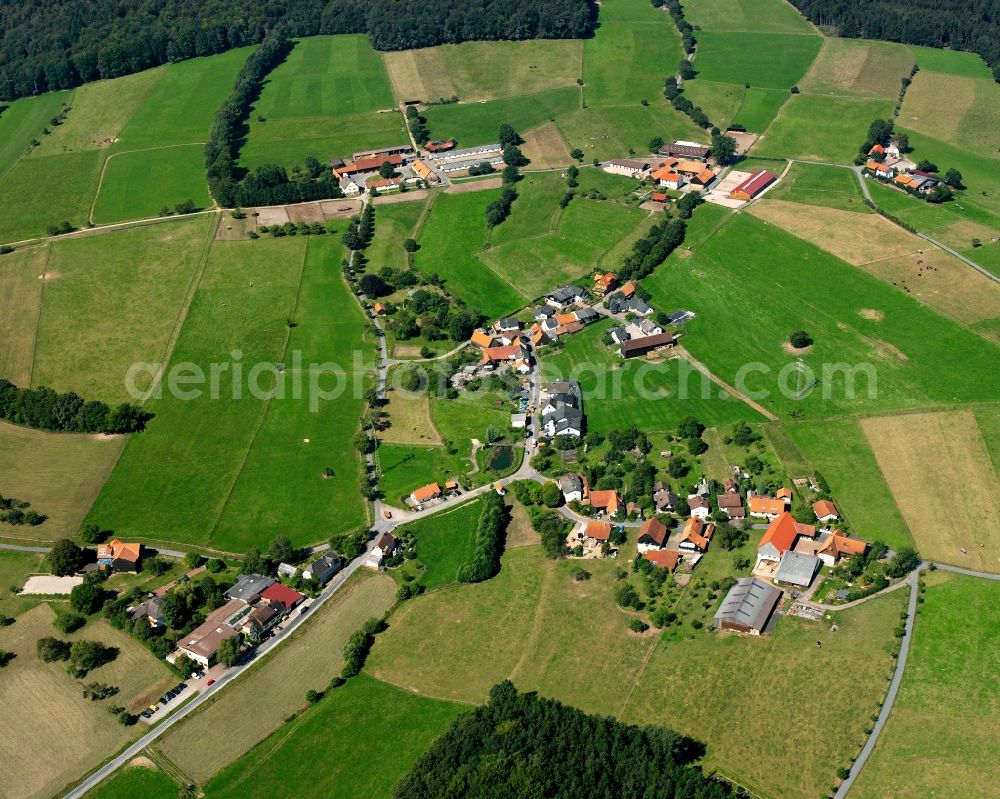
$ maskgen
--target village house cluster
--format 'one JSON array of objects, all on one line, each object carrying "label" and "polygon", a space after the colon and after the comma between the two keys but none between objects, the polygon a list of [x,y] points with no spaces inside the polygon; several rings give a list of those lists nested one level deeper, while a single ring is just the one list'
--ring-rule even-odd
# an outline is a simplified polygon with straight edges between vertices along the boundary
[{"label": "village house cluster", "polygon": [[912,193],[927,195],[941,184],[951,190],[958,187],[949,186],[945,180],[930,172],[919,169],[917,164],[903,157],[897,144],[891,142],[887,147],[877,143],[868,152],[868,158],[863,170],[874,178]]},{"label": "village house cluster", "polygon": [[[716,179],[719,169],[709,163],[710,147],[694,142],[678,141],[660,148],[656,157],[644,158],[615,159],[607,162],[603,167],[606,172],[652,182],[656,186],[676,192],[685,191],[706,191]],[[650,197],[653,202],[665,203],[669,201],[669,195],[655,191]]]}]

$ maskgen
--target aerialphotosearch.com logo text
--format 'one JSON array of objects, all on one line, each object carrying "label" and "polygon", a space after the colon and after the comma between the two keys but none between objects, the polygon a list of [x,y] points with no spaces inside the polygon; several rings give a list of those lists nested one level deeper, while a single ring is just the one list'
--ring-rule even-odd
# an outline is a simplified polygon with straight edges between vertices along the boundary
[{"label": "aerialphotosearch.com logo text", "polygon": [[[623,368],[622,364],[579,362],[566,372],[556,368],[546,359],[534,367],[542,387],[556,381],[577,381],[585,390],[585,400],[640,399],[654,401],[698,399],[763,402],[777,395],[797,402],[813,396],[828,401],[877,398],[877,371],[873,363],[826,363],[811,365],[799,359],[777,367],[761,362],[745,362],[724,384],[681,356],[662,361],[642,361]],[[211,400],[307,400],[310,412],[318,412],[322,405],[346,397],[362,400],[371,389],[373,368],[370,351],[354,350],[349,363],[315,362],[305,364],[302,351],[293,350],[285,363],[262,361],[247,363],[241,350],[232,350],[230,360],[209,363],[179,362],[166,369],[162,363],[133,363],[125,377],[125,389],[135,401],[168,396],[182,401]],[[386,388],[407,397],[427,393],[442,397],[457,384],[465,391],[515,390],[526,377],[503,369],[493,371],[472,365],[473,374],[461,371],[461,364],[448,369],[443,363],[428,363],[402,362],[389,371]]]}]

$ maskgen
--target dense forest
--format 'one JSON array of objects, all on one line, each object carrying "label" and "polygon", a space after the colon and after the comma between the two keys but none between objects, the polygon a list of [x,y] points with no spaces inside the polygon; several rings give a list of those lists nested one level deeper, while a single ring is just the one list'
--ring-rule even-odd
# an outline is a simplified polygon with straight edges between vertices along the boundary
[{"label": "dense forest", "polygon": [[368,32],[376,49],[395,50],[474,40],[553,38],[585,38],[593,32],[597,9],[591,0],[424,0],[420,4],[399,0],[116,0],[0,0],[0,100],[77,86],[88,81],[125,75],[169,62],[218,53],[262,41],[266,33],[280,21],[290,36]]},{"label": "dense forest", "polygon": [[976,52],[990,65],[995,79],[1000,81],[1000,2],[996,0],[882,0],[876,3],[871,0],[792,0],[793,4],[815,24],[833,27],[840,36],[876,39],[940,48],[944,47]]},{"label": "dense forest", "polygon": [[689,764],[701,754],[701,745],[665,728],[628,726],[610,717],[591,716],[553,700],[542,699],[531,693],[519,693],[509,680],[492,688],[488,704],[457,718],[448,729],[415,764],[395,789],[395,799],[443,799],[453,797],[488,797],[492,799],[548,797],[552,799],[645,799],[649,797],[671,797],[675,799],[721,799],[732,795],[725,784],[706,778],[698,767]]}]

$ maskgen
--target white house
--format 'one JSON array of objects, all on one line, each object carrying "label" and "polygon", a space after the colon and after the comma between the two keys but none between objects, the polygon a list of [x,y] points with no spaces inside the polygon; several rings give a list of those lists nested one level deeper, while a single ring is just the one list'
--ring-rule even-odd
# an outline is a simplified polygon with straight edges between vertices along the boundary
[{"label": "white house", "polygon": [[568,474],[559,478],[558,483],[565,502],[582,501],[583,497],[583,480],[581,474]]},{"label": "white house", "polygon": [[692,517],[704,519],[708,518],[711,512],[709,503],[706,498],[699,496],[694,496],[688,499],[688,506]]},{"label": "white house", "polygon": [[632,159],[616,159],[608,162],[604,167],[604,171],[613,174],[623,175],[628,177],[641,178],[647,173],[650,167],[650,162]]},{"label": "white house", "polygon": [[362,193],[363,190],[361,186],[349,177],[345,176],[340,181],[339,187],[343,194],[348,197],[355,197]]},{"label": "white house", "polygon": [[376,540],[374,546],[365,562],[365,566],[370,569],[376,570],[380,569],[384,560],[392,556],[395,552],[397,544],[397,540],[391,533],[382,533]]}]

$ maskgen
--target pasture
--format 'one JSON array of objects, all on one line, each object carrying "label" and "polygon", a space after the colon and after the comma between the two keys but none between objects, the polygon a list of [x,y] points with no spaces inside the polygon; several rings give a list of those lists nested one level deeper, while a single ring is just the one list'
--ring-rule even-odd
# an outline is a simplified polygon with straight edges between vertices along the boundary
[{"label": "pasture", "polygon": [[[1000,700],[997,681],[988,676],[1000,673],[1000,616],[997,611],[995,583],[940,572],[926,577],[927,588],[917,616],[909,658],[891,714],[875,748],[850,793],[859,799],[903,799],[914,796],[989,795],[994,789],[995,768],[983,765],[997,763],[996,708]],[[918,764],[913,760],[915,751],[920,753]]]},{"label": "pasture", "polygon": [[971,78],[991,79],[989,67],[981,57],[976,53],[911,45],[910,48],[920,69],[928,71]]},{"label": "pasture", "polygon": [[584,408],[587,430],[604,434],[613,429],[621,429],[633,424],[646,431],[672,431],[683,416],[692,415],[709,426],[737,421],[760,421],[760,415],[737,398],[723,397],[721,389],[679,357],[657,362],[638,359],[623,364],[617,353],[602,342],[611,322],[601,321],[566,339],[565,347],[543,357],[541,363],[544,382],[569,379],[579,380],[584,396]]},{"label": "pasture", "polygon": [[145,799],[175,799],[180,786],[147,758],[139,757],[130,762],[128,766],[118,771],[108,779],[86,794],[87,799],[134,799],[139,796]]},{"label": "pasture", "polygon": [[482,508],[481,503],[476,500],[458,506],[452,510],[441,512],[407,525],[404,529],[415,537],[417,557],[424,568],[417,571],[420,584],[429,590],[456,583],[458,569],[472,558],[475,548],[475,534]]},{"label": "pasture", "polygon": [[[709,772],[717,769],[759,795],[783,799],[824,795],[834,783],[836,769],[856,755],[866,737],[864,733],[883,698],[893,665],[890,655],[896,641],[891,635],[906,598],[903,591],[833,615],[836,631],[825,621],[819,623],[783,616],[772,635],[759,638],[696,631],[684,640],[660,641],[647,664],[621,717],[628,723],[665,725],[704,742],[708,750],[702,766]],[[851,674],[851,691],[840,702],[830,702],[826,692],[811,688],[831,674]],[[787,701],[776,699],[772,676],[778,674],[789,688]],[[795,746],[787,746],[789,730],[814,730],[822,733],[797,736]]]},{"label": "pasture", "polygon": [[510,413],[513,409],[513,405],[493,393],[462,391],[457,399],[433,399],[430,406],[434,426],[444,440],[446,447],[463,458],[471,456],[471,439],[475,438],[483,442],[487,441],[489,428],[492,427],[504,433],[510,433]]},{"label": "pasture", "polygon": [[513,311],[524,305],[526,298],[511,284],[483,265],[475,256],[486,241],[488,232],[484,209],[499,195],[495,190],[456,194],[441,194],[435,198],[418,237],[420,248],[413,256],[414,265],[426,274],[436,273],[443,279],[448,290],[474,308],[493,318]]},{"label": "pasture", "polygon": [[[892,494],[908,525],[917,549],[925,560],[937,560],[977,570],[1000,572],[1000,519],[993,508],[992,499],[1000,489],[1000,483],[972,411],[958,411],[863,418],[860,425]],[[934,478],[949,488],[953,501],[945,503],[926,489],[924,467],[927,463],[927,453],[933,453]]]},{"label": "pasture", "polygon": [[[969,401],[991,401],[996,393],[980,380],[996,356],[996,347],[976,334],[922,307],[912,298],[803,241],[745,214],[733,215],[705,242],[677,251],[645,281],[655,307],[685,307],[699,315],[685,326],[684,346],[723,379],[743,390],[765,390],[763,404],[777,413],[787,413],[796,408],[804,417]],[[782,348],[791,332],[799,328],[809,331],[815,342],[810,353],[797,356],[812,369],[820,385],[805,397],[794,360]],[[847,371],[828,368],[823,380],[823,364],[869,364],[849,380]],[[881,315],[861,314],[864,309],[877,309]],[[750,290],[734,290],[734,286],[754,287]]]},{"label": "pasture", "polygon": [[0,422],[0,482],[2,493],[31,503],[31,508],[49,518],[38,527],[13,526],[0,522],[0,537],[36,539],[45,542],[75,535],[85,515],[117,461],[126,442],[126,437],[83,434],[51,433]]},{"label": "pasture", "polygon": [[815,164],[797,162],[793,163],[781,182],[767,193],[766,200],[781,200],[867,214],[873,213],[864,203],[857,177],[851,170],[836,168]]},{"label": "pasture", "polygon": [[50,121],[61,111],[63,104],[71,101],[73,93],[69,91],[63,92],[51,92],[33,97],[22,98],[9,103],[0,114],[0,178],[3,178],[18,160],[24,157],[33,140],[41,140],[45,128],[50,127]]},{"label": "pasture", "polygon": [[760,132],[766,129],[789,97],[789,93],[784,90],[755,87],[746,88],[743,84],[723,83],[699,78],[685,82],[684,90],[687,97],[702,108],[713,122],[723,128],[729,125],[742,125],[750,132]]},{"label": "pasture", "polygon": [[714,32],[706,30],[698,34],[698,53],[694,63],[698,77],[702,79],[733,84],[787,91],[804,76],[818,53],[822,42],[821,37],[775,33]]},{"label": "pasture", "polygon": [[172,210],[176,205],[190,198],[199,210],[211,205],[205,173],[203,144],[192,144],[136,151],[122,151],[113,154],[107,159],[93,213],[93,222],[100,224],[129,219],[156,217],[164,207]]},{"label": "pasture", "polygon": [[834,37],[824,38],[822,47],[810,70],[800,84],[800,88],[806,93],[883,99],[895,102],[898,96],[903,78],[908,77],[915,62],[912,50],[907,46],[894,43]]},{"label": "pasture", "polygon": [[[1000,318],[1000,285],[950,255],[877,215],[855,213],[827,207],[805,206],[773,198],[782,196],[783,181],[774,192],[769,192],[765,200],[754,204],[749,210],[753,215],[772,223],[860,268],[913,297],[926,306],[988,336],[992,335],[991,324]],[[878,308],[858,312],[876,316]],[[854,181],[854,176],[846,170],[842,171]]]},{"label": "pasture", "polygon": [[[41,307],[34,348],[33,385],[46,385],[61,391],[74,390],[87,399],[100,399],[109,403],[134,400],[126,391],[125,376],[133,363],[162,363],[169,355],[169,347],[183,317],[192,287],[199,275],[214,226],[214,219],[202,217],[51,242],[42,285]],[[144,373],[134,382],[139,392],[149,388],[151,375]]]},{"label": "pasture", "polygon": [[[0,714],[18,734],[0,736],[0,758],[6,765],[0,774],[0,791],[10,799],[46,799],[84,775],[141,733],[138,727],[124,727],[107,711],[107,704],[122,704],[133,710],[148,703],[149,694],[157,695],[176,681],[165,665],[129,636],[112,628],[103,620],[93,621],[74,634],[57,636],[69,640],[96,640],[119,649],[117,659],[89,673],[87,681],[97,680],[121,688],[116,697],[103,703],[82,698],[81,683],[68,675],[64,663],[42,663],[36,655],[36,640],[53,633],[54,611],[45,603],[21,615],[14,625],[0,629],[0,648],[16,653],[15,659],[4,669],[4,678],[0,686]],[[59,757],[37,757],[41,751],[58,751]]]},{"label": "pasture", "polygon": [[467,42],[413,50],[382,53],[397,101],[422,100],[429,103],[457,96],[461,102],[477,102],[530,94],[562,86],[574,86],[582,71],[582,43],[578,40],[551,40]]},{"label": "pasture", "polygon": [[767,33],[795,33],[816,35],[816,29],[790,5],[779,0],[703,0],[698,0],[685,6],[685,17],[692,24],[706,31],[719,32],[725,31]]},{"label": "pasture", "polygon": [[366,35],[311,36],[298,40],[285,62],[272,71],[250,117],[250,130],[240,158],[241,165],[250,168],[266,163],[278,163],[288,168],[303,164],[305,158],[311,155],[323,160],[339,156],[349,156],[355,151],[407,142],[401,116],[393,109],[395,104],[387,72],[380,55],[372,49]]},{"label": "pasture", "polygon": [[[574,562],[546,560],[537,545],[510,549],[503,556],[501,574],[484,583],[461,585],[423,595],[401,606],[393,615],[389,629],[379,637],[366,665],[367,672],[419,695],[470,703],[483,702],[491,685],[510,677],[521,690],[535,690],[593,713],[620,713],[655,638],[630,634],[627,625],[629,615],[613,606],[615,571],[613,561],[587,561],[592,579],[580,582],[573,580]],[[601,608],[582,623],[580,608]],[[463,674],[463,680],[454,680],[455,673]]]},{"label": "pasture", "polygon": [[5,255],[0,263],[0,332],[0,377],[5,377],[20,386],[30,385],[35,344],[36,331],[44,282],[39,278],[44,272],[49,252],[46,246],[31,249],[19,250]]},{"label": "pasture", "polygon": [[[147,404],[156,417],[142,435],[134,437],[90,514],[92,518],[125,534],[205,545],[242,552],[282,531],[300,545],[326,539],[330,534],[362,523],[362,504],[357,492],[359,466],[350,444],[356,430],[367,367],[353,362],[366,323],[336,269],[342,249],[338,237],[214,241],[205,271],[180,334],[171,364],[193,363],[207,376],[196,397],[186,385]],[[226,364],[211,386],[212,363]],[[286,364],[278,379],[272,365]],[[335,470],[331,478],[321,476],[327,466]],[[191,450],[200,453],[195,461],[186,456]]]},{"label": "pasture", "polygon": [[513,98],[506,98],[480,103],[465,103],[431,106],[424,111],[428,129],[434,138],[455,138],[461,147],[496,142],[499,125],[507,122],[522,132],[538,126],[551,119],[558,119],[580,107],[580,91],[576,86],[555,88]]},{"label": "pasture", "polygon": [[[303,799],[327,799],[331,797],[389,796],[396,782],[403,777],[436,737],[442,733],[459,713],[469,709],[462,705],[417,696],[361,674],[331,692],[315,706],[304,712],[296,722],[285,726],[224,770],[204,788],[208,799],[242,799],[246,796],[288,792]],[[318,757],[301,757],[303,752],[323,753]]]},{"label": "pasture", "polygon": [[914,545],[907,526],[857,420],[853,418],[821,422],[785,425],[783,429],[798,449],[809,461],[814,470],[822,475],[828,484],[835,502],[856,535],[869,541],[881,540],[893,550]]},{"label": "pasture", "polygon": [[[892,105],[890,101],[803,94],[791,96],[762,138],[752,147],[751,154],[848,164],[852,163],[860,145],[864,140],[869,124],[876,118],[886,118],[891,115]],[[820,127],[814,124],[819,117],[825,122]]]},{"label": "pasture", "polygon": [[556,118],[556,124],[571,148],[579,148],[585,152],[585,162],[594,158],[607,159],[618,157],[632,149],[636,153],[646,152],[651,138],[658,135],[669,141],[676,139],[699,140],[705,137],[704,131],[696,126],[684,115],[663,104],[651,100],[649,106],[633,105],[588,107],[579,109]]},{"label": "pasture", "polygon": [[[186,775],[201,784],[250,750],[282,726],[284,720],[306,708],[305,694],[310,688],[321,692],[341,670],[341,652],[348,638],[371,616],[380,617],[395,602],[395,583],[389,576],[362,572],[352,577],[351,581],[317,611],[314,617],[288,641],[249,670],[223,692],[175,726],[158,741],[156,747]],[[285,725],[282,734],[286,734],[292,725]],[[217,734],[220,729],[226,729],[226,735]]]},{"label": "pasture", "polygon": [[82,150],[64,154],[28,157],[16,162],[0,183],[0,206],[5,211],[0,217],[0,242],[12,242],[45,235],[48,227],[67,221],[74,227],[82,227],[86,222],[104,158],[104,152],[96,150]]},{"label": "pasture", "polygon": [[409,256],[403,247],[404,240],[415,236],[417,225],[426,208],[426,202],[401,202],[396,203],[376,205],[375,235],[370,245],[364,252],[369,264],[368,271],[377,271],[386,265],[396,268],[403,268],[408,264]]}]

